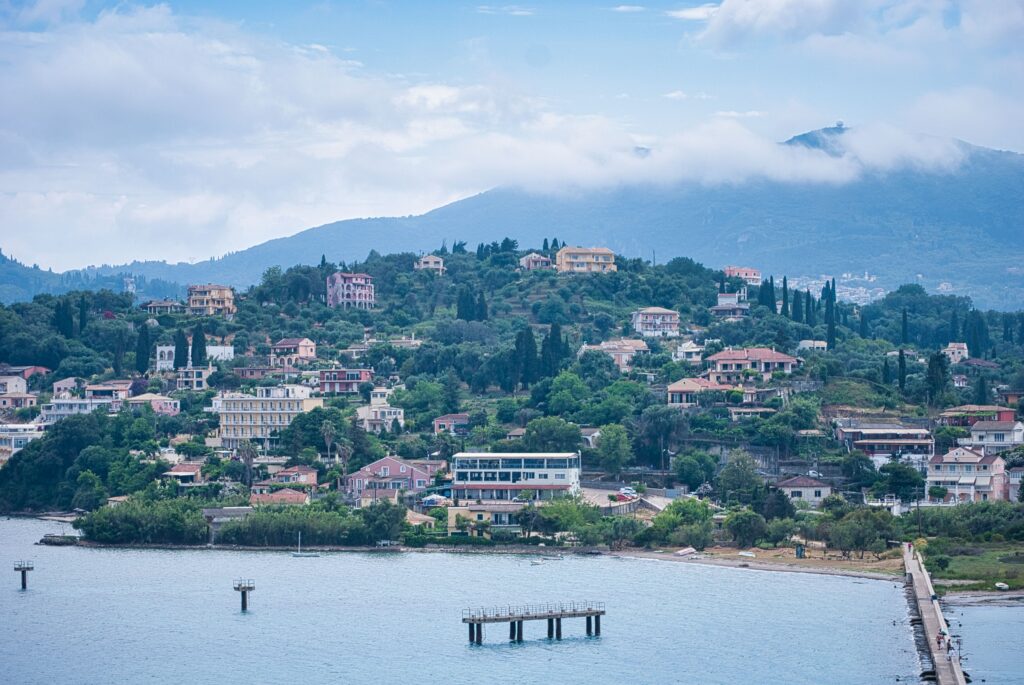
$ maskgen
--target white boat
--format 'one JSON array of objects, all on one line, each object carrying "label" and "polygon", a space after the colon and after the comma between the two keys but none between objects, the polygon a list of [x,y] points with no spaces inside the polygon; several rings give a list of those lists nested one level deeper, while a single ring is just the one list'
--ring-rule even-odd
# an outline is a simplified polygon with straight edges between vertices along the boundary
[{"label": "white boat", "polygon": [[298,534],[298,544],[297,551],[293,552],[292,555],[294,557],[320,557],[319,553],[315,552],[302,552],[301,547],[301,530]]},{"label": "white boat", "polygon": [[740,551],[737,555],[749,558],[754,558],[756,557],[755,553],[748,551]]},{"label": "white boat", "polygon": [[1002,582],[998,582],[994,584],[994,586],[997,590],[1003,591],[1007,591],[1010,589],[1009,588],[1008,584]]},{"label": "white boat", "polygon": [[543,561],[541,560],[531,560],[530,564],[534,566],[536,566],[543,565]]},{"label": "white boat", "polygon": [[542,556],[542,560],[547,561],[552,561],[563,560],[564,556],[560,554],[561,555],[553,556]]}]

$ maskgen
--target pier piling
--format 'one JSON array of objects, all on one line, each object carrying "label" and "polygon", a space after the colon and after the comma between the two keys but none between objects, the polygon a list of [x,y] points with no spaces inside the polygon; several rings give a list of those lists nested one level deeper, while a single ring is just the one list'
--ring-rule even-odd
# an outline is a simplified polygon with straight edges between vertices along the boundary
[{"label": "pier piling", "polygon": [[524,641],[524,621],[545,620],[547,624],[547,639],[562,640],[562,619],[567,618],[586,618],[586,635],[591,636],[600,636],[600,617],[606,613],[604,603],[582,602],[565,603],[501,607],[490,609],[468,609],[463,612],[463,622],[469,625],[469,639],[471,644],[482,644],[482,626],[487,623],[509,623],[509,641],[520,643]]},{"label": "pier piling", "polygon": [[248,593],[255,590],[255,584],[253,579],[238,579],[234,581],[234,589],[240,593],[241,597],[241,611],[245,613],[248,609]]},{"label": "pier piling", "polygon": [[15,572],[20,572],[21,576],[21,590],[27,590],[27,572],[34,570],[34,565],[32,561],[26,561],[22,560],[15,563],[14,568]]}]

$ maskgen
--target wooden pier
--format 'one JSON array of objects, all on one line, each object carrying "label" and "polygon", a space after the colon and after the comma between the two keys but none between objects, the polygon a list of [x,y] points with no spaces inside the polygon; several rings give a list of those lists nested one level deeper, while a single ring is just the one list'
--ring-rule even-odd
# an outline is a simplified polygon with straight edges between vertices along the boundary
[{"label": "wooden pier", "polygon": [[515,642],[523,642],[523,622],[545,620],[547,623],[547,639],[562,640],[562,620],[570,618],[586,618],[586,635],[591,636],[601,636],[601,617],[606,614],[604,602],[569,602],[560,603],[469,609],[463,610],[462,623],[468,624],[469,640],[471,644],[482,645],[484,624],[501,623],[509,623],[509,640]]}]

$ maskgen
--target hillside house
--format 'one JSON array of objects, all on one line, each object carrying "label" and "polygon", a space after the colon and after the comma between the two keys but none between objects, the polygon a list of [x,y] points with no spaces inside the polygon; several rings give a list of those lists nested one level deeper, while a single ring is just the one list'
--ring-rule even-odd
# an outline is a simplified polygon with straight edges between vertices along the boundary
[{"label": "hillside house", "polygon": [[453,435],[462,436],[467,435],[469,427],[469,413],[455,413],[453,414],[446,414],[438,417],[433,420],[433,430],[434,434],[438,434],[446,432]]},{"label": "hillside house", "polygon": [[598,351],[610,356],[621,372],[628,372],[631,368],[633,358],[638,354],[649,353],[649,347],[645,341],[634,339],[613,339],[594,345],[583,345],[577,356],[581,356],[588,351]]},{"label": "hillside house", "polygon": [[286,338],[278,341],[271,347],[270,366],[275,367],[293,367],[316,361],[317,355],[317,348],[315,343],[308,338]]},{"label": "hillside house", "polygon": [[667,389],[667,405],[684,409],[698,406],[702,403],[702,399],[708,401],[717,394],[721,394],[733,390],[734,386],[726,384],[721,384],[705,378],[684,378],[669,385]]},{"label": "hillside house", "polygon": [[372,309],[375,305],[375,294],[373,279],[370,275],[363,273],[336,272],[327,277],[327,306],[332,307],[363,309]]},{"label": "hillside house", "polygon": [[716,383],[739,383],[752,377],[765,381],[769,380],[774,373],[791,373],[801,363],[798,358],[764,347],[738,349],[728,348],[707,358],[709,366],[707,377]]},{"label": "hillside house", "polygon": [[980,421],[1015,421],[1015,409],[993,405],[977,405],[971,404],[954,407],[941,412],[938,418],[938,424],[946,426],[952,426],[969,427]]},{"label": "hillside house", "polygon": [[556,270],[560,273],[605,273],[617,271],[614,252],[607,248],[601,247],[587,248],[567,246],[562,248],[557,252],[555,262]]},{"label": "hillside house", "polygon": [[683,361],[692,364],[701,364],[702,358],[705,348],[703,345],[697,343],[692,340],[686,340],[679,343],[671,354],[674,361]]},{"label": "hillside house", "polygon": [[927,475],[927,487],[943,487],[948,491],[944,499],[948,502],[971,502],[1005,500],[1008,495],[1008,481],[1003,458],[994,454],[985,455],[964,447],[957,447],[942,455],[935,455],[929,461]]},{"label": "hillside house", "polygon": [[757,269],[749,267],[731,266],[726,266],[723,270],[725,276],[729,278],[740,278],[749,286],[760,287],[762,279],[761,272]]},{"label": "hillside house", "polygon": [[0,376],[0,394],[13,393],[28,393],[28,388],[27,380],[19,376]]},{"label": "hillside house", "polygon": [[750,304],[746,302],[741,293],[718,293],[717,298],[717,304],[709,308],[710,313],[715,317],[727,321],[738,321],[745,317],[749,314]]},{"label": "hillside house", "polygon": [[188,289],[188,313],[193,316],[221,316],[227,319],[233,318],[237,310],[234,300],[234,290],[228,286],[212,284],[190,285]]},{"label": "hillside house", "polygon": [[942,351],[951,364],[957,364],[969,359],[968,345],[964,342],[950,342]]},{"label": "hillside house", "polygon": [[807,476],[796,476],[776,482],[775,487],[782,491],[794,501],[801,501],[806,502],[815,508],[820,507],[822,501],[832,493],[831,485]]},{"label": "hillside house", "polygon": [[356,369],[335,368],[320,370],[319,375],[320,392],[327,395],[336,394],[354,394],[359,392],[359,385],[372,381],[372,371],[368,369]]},{"label": "hillside house", "polygon": [[553,264],[551,259],[538,253],[534,252],[519,259],[520,268],[526,271],[542,270],[552,268]]},{"label": "hillside house", "polygon": [[1024,444],[1024,423],[1014,420],[1006,421],[976,421],[970,428],[971,436],[958,439],[958,444],[984,454],[992,454],[1004,451]]},{"label": "hillside house", "polygon": [[678,337],[680,318],[678,312],[663,307],[648,307],[632,312],[631,323],[634,331],[644,337]]},{"label": "hillside house", "polygon": [[405,460],[392,456],[388,456],[377,460],[346,476],[344,482],[346,491],[360,499],[369,496],[379,499],[387,496],[391,493],[400,492],[411,494],[422,492],[433,484],[435,474],[444,469],[446,463],[441,460]]},{"label": "hillside house", "polygon": [[414,270],[421,271],[431,271],[439,275],[443,275],[446,270],[443,258],[435,255],[422,255],[414,264]]}]

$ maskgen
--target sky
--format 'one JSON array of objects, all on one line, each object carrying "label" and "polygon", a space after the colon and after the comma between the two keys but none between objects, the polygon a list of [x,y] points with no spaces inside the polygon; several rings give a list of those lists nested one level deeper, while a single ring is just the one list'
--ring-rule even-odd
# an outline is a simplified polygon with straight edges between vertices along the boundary
[{"label": "sky", "polygon": [[[143,3],[78,0],[0,1],[0,249],[23,262],[57,270],[146,259],[194,262],[343,218],[414,215],[503,184],[545,193],[574,192],[632,183],[740,183],[754,178],[844,184],[869,170],[899,167],[955,168],[964,157],[956,140],[1024,153],[1024,0],[735,0],[626,4],[570,1],[488,5],[471,2],[270,2],[248,1]],[[844,154],[838,157],[776,144],[794,135],[838,122],[848,126]]]}]

